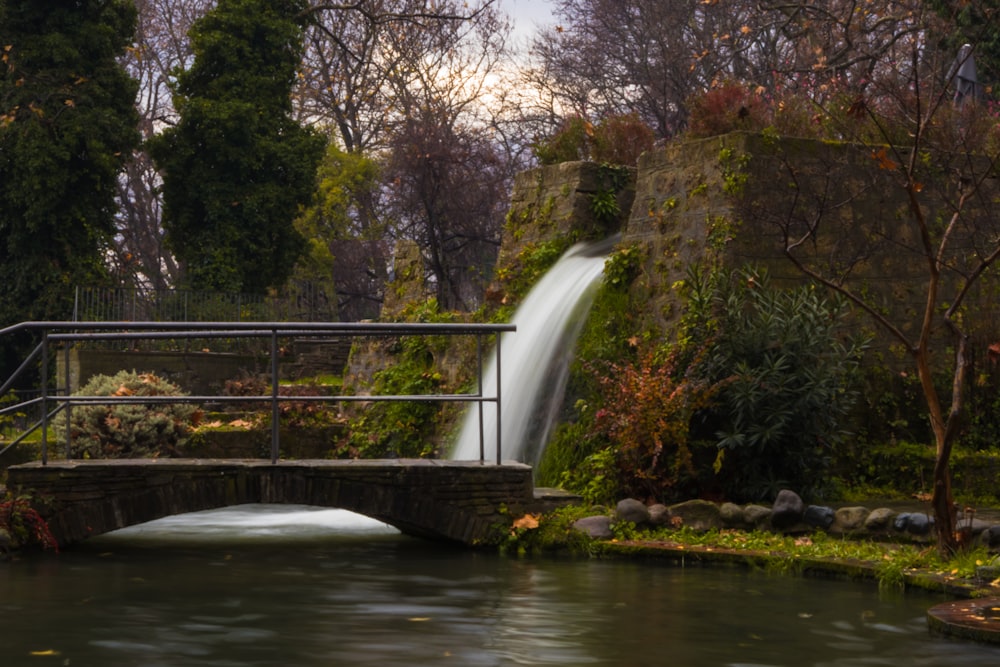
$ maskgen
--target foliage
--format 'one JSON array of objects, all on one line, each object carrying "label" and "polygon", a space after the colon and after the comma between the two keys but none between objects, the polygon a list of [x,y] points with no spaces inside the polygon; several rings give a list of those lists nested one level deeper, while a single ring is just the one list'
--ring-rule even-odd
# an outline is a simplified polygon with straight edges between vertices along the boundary
[{"label": "foliage", "polygon": [[163,177],[164,225],[170,247],[185,266],[187,286],[191,288],[259,293],[285,283],[306,244],[292,222],[314,191],[316,167],[323,153],[324,138],[293,120],[290,94],[302,51],[302,0],[223,0],[195,24],[190,34],[195,58],[190,68],[177,74],[173,100],[181,119],[149,142],[149,150]]},{"label": "foliage", "polygon": [[773,497],[780,488],[793,488],[805,496],[821,494],[827,481],[831,453],[845,439],[840,424],[857,398],[852,387],[865,343],[842,337],[838,327],[849,312],[845,304],[821,297],[812,286],[786,290],[772,288],[766,273],[748,269],[734,272],[717,287],[718,318],[717,329],[707,354],[705,370],[710,381],[726,382],[718,397],[720,403],[702,418],[702,431],[713,430],[719,446],[716,467],[722,487],[729,497],[739,500],[756,500]]},{"label": "foliage", "polygon": [[[339,416],[326,402],[308,400],[278,400],[279,424],[287,428],[314,428],[338,424],[342,421]],[[226,381],[222,395],[235,397],[244,396],[270,396],[271,386],[268,378],[262,375],[246,373]],[[309,397],[329,395],[329,387],[311,382],[306,383],[280,384],[277,392],[280,398]],[[260,416],[253,424],[258,427],[268,427],[271,423],[270,403],[256,402],[229,404],[231,408],[251,410]]]},{"label": "foliage", "polygon": [[613,289],[624,290],[632,283],[639,273],[644,254],[639,246],[633,245],[625,247],[619,247],[613,254],[609,256],[605,264],[603,284]]},{"label": "foliage", "polygon": [[29,497],[23,496],[15,497],[8,495],[0,500],[0,530],[5,531],[11,538],[15,548],[31,545],[35,545],[58,552],[58,545],[47,523],[34,507]]},{"label": "foliage", "polygon": [[[438,444],[434,437],[440,406],[428,401],[375,401],[350,417],[348,425],[349,433],[345,449],[351,456],[363,458],[426,457],[438,455]],[[445,379],[439,371],[436,355],[444,354],[448,347],[449,339],[439,336],[406,336],[386,343],[384,352],[394,360],[374,373],[369,391],[370,395],[423,395],[441,393],[445,386]],[[402,313],[402,320],[410,322],[448,322],[454,319],[451,313],[441,313],[435,300],[431,299],[426,303],[412,304],[409,310]]]},{"label": "foliage", "polygon": [[688,102],[689,114],[687,133],[692,137],[704,137],[715,136],[739,130],[752,131],[760,131],[768,125],[769,115],[767,106],[760,94],[745,85],[733,82],[727,82],[694,97]]},{"label": "foliage", "polygon": [[[73,285],[106,279],[103,260],[114,233],[116,174],[139,141],[133,104],[137,87],[116,61],[133,39],[136,17],[134,3],[121,0],[53,3],[30,0],[10,0],[0,3],[0,237],[4,238],[0,251],[0,320],[6,325],[29,320],[70,320]],[[0,370],[5,378],[24,357],[27,340],[12,346],[8,339],[0,352]]]},{"label": "foliage", "polygon": [[388,278],[388,259],[387,225],[381,221],[377,211],[380,166],[374,158],[358,152],[348,152],[331,142],[318,169],[318,188],[314,202],[306,208],[295,222],[296,229],[307,241],[308,246],[295,271],[292,278],[306,280],[313,284],[331,284],[330,292],[336,292],[338,300],[338,315],[345,321],[358,321],[377,317],[381,293]]},{"label": "foliage", "polygon": [[543,243],[525,243],[511,264],[496,271],[495,280],[503,287],[505,294],[505,305],[513,305],[520,302],[547,271],[554,265],[570,246],[571,240],[565,235]]},{"label": "foliage", "polygon": [[655,142],[655,135],[652,129],[642,121],[637,113],[605,116],[597,124],[592,139],[592,159],[596,162],[614,165],[634,166],[642,154],[652,149]]},{"label": "foliage", "polygon": [[593,133],[593,127],[585,118],[578,116],[572,116],[565,119],[555,133],[551,136],[536,142],[533,146],[533,152],[542,165],[550,165],[573,161],[586,160],[589,156],[590,137]]},{"label": "foliage", "polygon": [[[153,458],[161,456],[177,456],[201,417],[201,411],[193,406],[182,403],[118,404],[88,404],[73,406],[70,422],[71,456],[75,458]],[[183,392],[175,385],[153,374],[122,371],[113,376],[96,375],[75,394],[82,396],[153,397],[184,396]],[[66,413],[61,413],[52,423],[58,437],[64,438],[66,433]]]},{"label": "foliage", "polygon": [[582,116],[572,116],[564,120],[558,130],[550,136],[536,141],[533,145],[533,152],[543,166],[565,162],[585,160],[616,165],[634,166],[642,153],[651,149],[654,144],[654,133],[635,113],[605,116],[595,126]]},{"label": "foliage", "polygon": [[606,447],[584,457],[580,463],[564,469],[560,479],[560,487],[580,495],[586,502],[594,504],[612,504],[619,498],[627,494],[620,489],[620,475],[617,464],[617,454],[613,446]]},{"label": "foliage", "polygon": [[590,552],[591,540],[583,533],[573,528],[573,523],[582,518],[595,514],[600,509],[586,506],[565,506],[543,515],[527,515],[528,521],[514,521],[512,527],[498,540],[501,552],[510,554],[527,555],[561,552],[568,552],[572,554],[585,555]]},{"label": "foliage", "polygon": [[608,441],[613,443],[620,491],[629,497],[663,499],[690,497],[694,489],[695,470],[689,443],[689,430],[692,417],[709,406],[719,386],[694,372],[698,367],[697,361],[686,368],[680,365],[682,354],[677,349],[668,353],[644,353],[635,362],[610,363],[596,370],[602,401],[595,415],[595,427]]}]

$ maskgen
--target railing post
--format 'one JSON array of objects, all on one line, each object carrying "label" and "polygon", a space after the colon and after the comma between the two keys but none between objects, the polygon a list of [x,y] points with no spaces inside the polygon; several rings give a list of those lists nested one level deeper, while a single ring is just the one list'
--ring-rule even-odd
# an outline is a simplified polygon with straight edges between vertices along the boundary
[{"label": "railing post", "polygon": [[42,335],[42,355],[41,378],[40,384],[41,390],[41,405],[42,409],[41,430],[42,464],[47,466],[47,444],[48,410],[47,404],[48,390],[48,330],[43,328]]},{"label": "railing post", "polygon": [[482,334],[476,334],[477,352],[478,393],[479,400],[477,400],[479,428],[479,460],[481,464],[485,462],[485,444],[484,425],[483,402],[482,398],[484,389],[483,384],[483,364],[482,341]]},{"label": "railing post", "polygon": [[271,343],[271,377],[272,381],[271,392],[272,419],[271,430],[271,460],[272,464],[276,463],[279,455],[279,423],[278,388],[279,384],[278,367],[278,359],[277,330],[272,328]]},{"label": "railing post", "polygon": [[69,400],[71,395],[70,343],[67,340],[63,345],[64,351],[63,355],[64,363],[65,382],[64,389],[66,400],[64,408],[65,414],[65,434],[66,440],[65,457],[68,461],[71,457],[71,430],[72,402]]},{"label": "railing post", "polygon": [[502,373],[501,354],[501,345],[502,335],[499,331],[496,337],[497,341],[496,346],[496,366],[497,370],[496,383],[496,451],[497,465],[502,465],[502,451],[501,453],[502,435],[501,394],[501,377]]}]

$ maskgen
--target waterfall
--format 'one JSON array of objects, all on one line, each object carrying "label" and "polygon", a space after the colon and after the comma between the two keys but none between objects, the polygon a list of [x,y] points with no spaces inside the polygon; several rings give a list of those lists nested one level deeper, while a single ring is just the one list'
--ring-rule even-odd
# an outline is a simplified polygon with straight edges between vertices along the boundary
[{"label": "waterfall", "polygon": [[[603,273],[605,257],[618,238],[614,237],[601,242],[576,245],[569,249],[532,289],[514,314],[515,332],[501,335],[501,405],[502,421],[501,458],[537,465],[561,406],[574,346],[585,321]],[[457,460],[479,460],[479,411],[475,406],[467,412],[451,458]],[[494,404],[486,403],[482,406],[485,461],[496,461],[496,412]],[[484,373],[483,392],[486,397],[496,397],[496,356],[490,355],[491,360]]]}]

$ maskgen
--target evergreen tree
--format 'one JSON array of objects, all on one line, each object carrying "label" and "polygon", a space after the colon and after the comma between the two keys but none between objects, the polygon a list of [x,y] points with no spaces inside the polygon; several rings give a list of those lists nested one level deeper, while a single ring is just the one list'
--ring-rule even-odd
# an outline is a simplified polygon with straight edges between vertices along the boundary
[{"label": "evergreen tree", "polygon": [[[53,0],[0,0],[0,286],[0,324],[7,326],[25,320],[70,319],[74,285],[96,281],[107,275],[102,261],[113,233],[114,198],[117,173],[139,141],[134,103],[137,85],[115,61],[132,41],[137,20],[133,2],[122,0],[80,0],[72,3]],[[24,350],[8,341],[0,341],[0,366],[8,371]]]},{"label": "evergreen tree", "polygon": [[190,34],[195,57],[191,68],[178,74],[173,99],[180,121],[150,142],[150,151],[163,176],[164,226],[170,246],[184,266],[186,284],[192,288],[259,293],[285,283],[306,244],[292,224],[301,206],[308,202],[315,188],[316,169],[324,149],[324,139],[293,121],[290,95],[302,52],[302,0],[220,0],[216,8],[195,23]]}]

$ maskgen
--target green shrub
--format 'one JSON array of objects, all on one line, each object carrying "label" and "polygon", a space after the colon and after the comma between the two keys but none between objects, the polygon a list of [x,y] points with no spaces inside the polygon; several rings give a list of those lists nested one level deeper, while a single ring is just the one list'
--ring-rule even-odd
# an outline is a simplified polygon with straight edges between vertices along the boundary
[{"label": "green shrub", "polygon": [[[439,443],[436,435],[446,409],[436,402],[420,401],[376,401],[354,412],[348,422],[349,433],[346,443],[341,443],[341,449],[348,455],[361,458],[432,457],[438,455]],[[406,336],[385,342],[384,353],[391,356],[391,362],[374,373],[367,391],[372,395],[406,395],[413,396],[445,393],[449,388],[436,357],[446,355],[454,340],[445,336]],[[441,312],[436,298],[412,304],[401,312],[400,321],[410,322],[443,323],[456,321],[456,314],[449,312]]]},{"label": "green shrub", "polygon": [[823,298],[810,286],[787,290],[771,288],[766,274],[749,269],[733,273],[717,287],[718,325],[708,352],[706,368],[710,381],[724,382],[716,407],[703,416],[702,429],[714,432],[718,448],[715,467],[726,496],[739,501],[770,499],[782,488],[791,488],[806,496],[822,495],[834,449],[845,439],[841,426],[858,396],[853,387],[865,342],[841,336],[838,327],[849,311],[845,304]]},{"label": "green shrub", "polygon": [[[201,411],[194,406],[186,404],[105,404],[74,405],[70,422],[71,454],[72,458],[144,458],[164,456],[176,456],[201,418]],[[113,376],[96,375],[75,395],[88,396],[181,396],[185,395],[177,386],[153,374],[122,371]],[[58,437],[65,438],[65,413],[61,413],[53,424]]]}]

